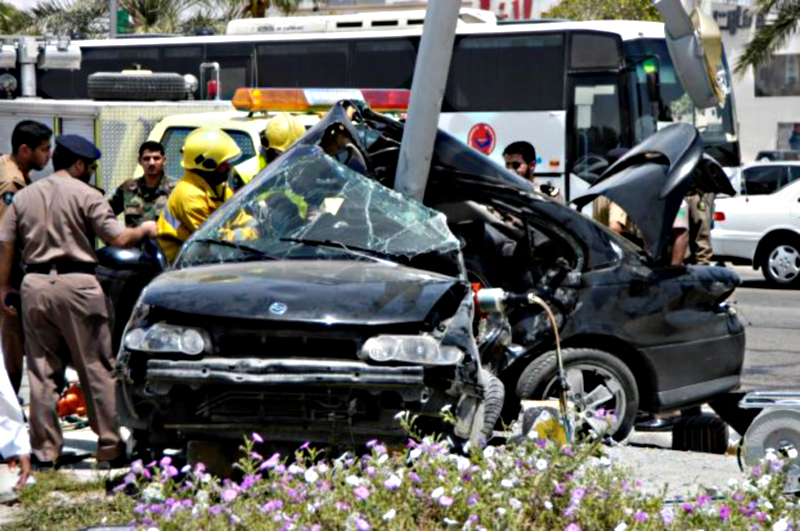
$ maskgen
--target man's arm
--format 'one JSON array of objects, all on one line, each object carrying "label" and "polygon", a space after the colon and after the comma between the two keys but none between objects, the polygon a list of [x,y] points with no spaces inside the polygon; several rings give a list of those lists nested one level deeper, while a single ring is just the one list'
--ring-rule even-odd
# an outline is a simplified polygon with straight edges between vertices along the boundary
[{"label": "man's arm", "polygon": [[124,209],[124,198],[123,185],[120,185],[115,191],[111,198],[109,199],[109,203],[115,215],[119,215]]},{"label": "man's arm", "polygon": [[689,244],[689,231],[685,229],[673,229],[674,241],[672,249],[670,265],[675,266],[683,265],[686,254]]},{"label": "man's arm", "polygon": [[133,247],[146,237],[153,238],[157,237],[157,223],[154,221],[147,221],[138,227],[132,228],[127,228],[112,239],[104,240],[107,244],[114,247],[125,248]]},{"label": "man's arm", "polygon": [[6,242],[0,242],[0,305],[6,312],[17,313],[14,309],[6,306],[6,296],[14,291],[10,284],[10,277],[15,254],[14,245]]}]

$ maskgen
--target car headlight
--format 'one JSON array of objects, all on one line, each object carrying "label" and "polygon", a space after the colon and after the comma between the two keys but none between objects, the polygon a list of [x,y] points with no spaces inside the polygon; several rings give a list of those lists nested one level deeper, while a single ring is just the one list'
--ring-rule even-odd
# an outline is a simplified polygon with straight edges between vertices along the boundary
[{"label": "car headlight", "polygon": [[124,342],[126,348],[130,350],[159,353],[180,353],[195,356],[210,350],[211,344],[210,339],[205,331],[193,328],[158,323],[149,328],[138,328],[131,330],[125,335]]},{"label": "car headlight", "polygon": [[376,362],[404,362],[431,366],[454,365],[460,362],[464,355],[462,351],[456,347],[450,346],[441,346],[437,340],[431,337],[422,336],[382,335],[370,338],[365,343],[362,349],[362,355]]}]

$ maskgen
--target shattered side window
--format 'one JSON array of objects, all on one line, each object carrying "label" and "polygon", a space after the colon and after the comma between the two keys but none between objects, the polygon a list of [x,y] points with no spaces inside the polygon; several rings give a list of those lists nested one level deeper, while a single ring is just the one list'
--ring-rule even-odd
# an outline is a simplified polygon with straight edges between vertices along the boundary
[{"label": "shattered side window", "polygon": [[216,212],[187,242],[179,260],[179,266],[237,261],[275,259],[409,259],[429,253],[450,253],[459,249],[459,242],[449,230],[444,215],[355,172],[328,156],[318,147],[298,146],[276,161]]}]

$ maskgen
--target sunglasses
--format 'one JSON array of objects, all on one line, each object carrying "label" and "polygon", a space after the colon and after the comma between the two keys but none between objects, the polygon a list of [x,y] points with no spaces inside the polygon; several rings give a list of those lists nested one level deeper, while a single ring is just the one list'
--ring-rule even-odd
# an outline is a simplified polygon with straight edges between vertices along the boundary
[{"label": "sunglasses", "polygon": [[506,167],[509,168],[509,167],[515,170],[519,169],[522,165],[524,163],[522,163],[518,161],[512,161],[514,162],[510,162],[506,163]]}]

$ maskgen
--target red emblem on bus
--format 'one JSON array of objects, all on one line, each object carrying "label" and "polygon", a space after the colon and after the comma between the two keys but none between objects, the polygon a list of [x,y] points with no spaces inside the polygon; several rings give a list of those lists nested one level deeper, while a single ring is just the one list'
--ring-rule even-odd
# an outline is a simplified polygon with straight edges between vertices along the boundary
[{"label": "red emblem on bus", "polygon": [[485,123],[478,123],[469,130],[467,141],[468,145],[469,145],[487,156],[491,154],[495,147],[496,141],[496,136],[495,132],[491,126]]}]

